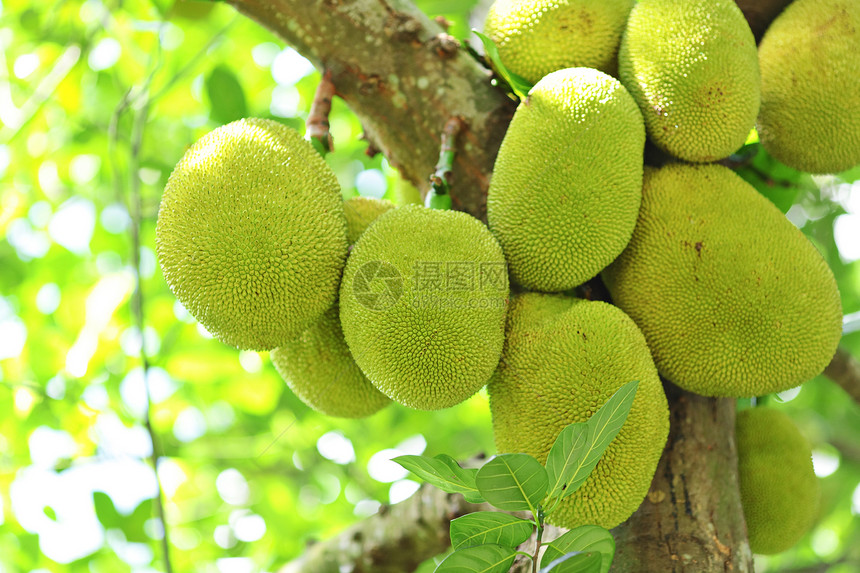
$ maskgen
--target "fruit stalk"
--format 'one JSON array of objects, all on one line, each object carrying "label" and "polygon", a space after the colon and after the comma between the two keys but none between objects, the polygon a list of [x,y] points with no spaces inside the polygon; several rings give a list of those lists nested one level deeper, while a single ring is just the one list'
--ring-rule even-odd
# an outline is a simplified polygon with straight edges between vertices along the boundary
[{"label": "fruit stalk", "polygon": [[329,115],[331,111],[332,99],[335,94],[335,86],[331,78],[331,70],[326,70],[323,74],[316,90],[307,121],[307,134],[315,148],[322,149],[323,155],[334,150],[334,144],[330,128]]}]

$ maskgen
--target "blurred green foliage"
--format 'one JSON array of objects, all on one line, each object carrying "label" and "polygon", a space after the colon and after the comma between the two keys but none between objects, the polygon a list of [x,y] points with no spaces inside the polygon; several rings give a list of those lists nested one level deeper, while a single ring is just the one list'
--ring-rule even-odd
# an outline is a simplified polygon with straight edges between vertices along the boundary
[{"label": "blurred green foliage", "polygon": [[[173,0],[106,2],[1,0],[0,13],[0,413],[0,571],[162,571],[159,524],[153,517],[154,476],[145,463],[151,447],[143,424],[146,405],[140,348],[148,356],[152,423],[164,456],[159,472],[164,495],[175,571],[270,571],[299,554],[310,540],[326,538],[385,503],[402,498],[415,487],[403,471],[383,461],[400,454],[448,454],[458,459],[493,450],[490,417],[484,393],[453,409],[423,413],[394,405],[360,422],[327,418],[308,409],[286,389],[264,353],[239,352],[208,337],[168,291],[154,257],[154,229],[160,194],[173,166],[192,142],[214,127],[244,115],[274,118],[302,131],[319,74],[278,39],[225,4]],[[853,571],[860,567],[860,446],[860,410],[833,383],[819,377],[783,406],[836,469],[823,479],[824,501],[819,525],[796,549],[767,560],[766,571],[839,561],[832,571]],[[860,312],[860,264],[839,255],[834,237],[834,221],[860,202],[856,171],[841,178],[786,174],[759,150],[752,150],[753,183],[782,207],[822,251],[839,281],[845,314]],[[362,194],[415,201],[415,194],[381,156],[367,157],[359,121],[336,99],[331,118],[336,149],[325,158],[337,174],[345,197]],[[476,2],[427,0],[418,3],[430,16],[443,15],[452,22],[451,33],[461,39],[469,35],[468,13]],[[130,302],[138,285],[143,299],[143,333],[137,328]],[[860,356],[860,327],[842,342]],[[139,230],[139,265],[133,256],[135,228]]]}]

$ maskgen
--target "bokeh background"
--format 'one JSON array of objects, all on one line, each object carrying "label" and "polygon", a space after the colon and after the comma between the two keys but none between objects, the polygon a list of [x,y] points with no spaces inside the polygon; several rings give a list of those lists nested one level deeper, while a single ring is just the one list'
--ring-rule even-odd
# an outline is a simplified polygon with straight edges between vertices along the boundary
[{"label": "bokeh background", "polygon": [[[394,405],[363,421],[331,419],[308,409],[289,392],[264,353],[240,352],[212,339],[170,294],[154,256],[154,231],[160,195],[171,169],[191,143],[216,126],[246,116],[271,117],[302,131],[319,74],[302,56],[225,4],[173,0],[53,1],[0,0],[0,571],[145,572],[164,570],[160,543],[165,534],[153,503],[159,482],[163,490],[174,571],[237,573],[276,570],[314,540],[332,536],[349,524],[412,494],[419,485],[388,459],[402,453],[447,453],[459,459],[494,450],[487,399],[483,392],[457,407],[439,412],[421,412]],[[836,385],[822,377],[767,400],[789,413],[814,445],[815,472],[822,478],[824,497],[818,525],[797,547],[779,556],[757,559],[758,571],[859,571],[860,559],[860,408]],[[846,319],[844,346],[860,357],[860,181],[860,169],[834,176],[809,176],[776,163],[753,140],[736,158],[742,174],[773,200],[822,252],[839,282]],[[336,99],[331,118],[336,150],[325,158],[337,175],[345,197],[363,195],[410,203],[417,195],[380,156],[368,157],[359,121]],[[418,0],[428,15],[448,17],[454,37],[466,39],[474,0]],[[147,418],[162,455],[157,476],[149,462],[153,447]]]}]

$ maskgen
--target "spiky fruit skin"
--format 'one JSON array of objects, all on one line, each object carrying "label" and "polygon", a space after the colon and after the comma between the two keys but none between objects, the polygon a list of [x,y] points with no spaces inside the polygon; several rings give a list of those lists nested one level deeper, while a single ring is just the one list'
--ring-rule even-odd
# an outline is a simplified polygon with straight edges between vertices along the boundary
[{"label": "spiky fruit skin", "polygon": [[671,165],[658,169],[646,169],[640,217],[628,248],[602,274],[614,302],[629,315],[643,331],[660,373],[683,389],[707,396],[755,396],[781,391],[798,385],[821,372],[833,355],[841,335],[841,302],[833,275],[818,251],[774,205],[728,168],[717,165]]},{"label": "spiky fruit skin", "polygon": [[301,333],[334,304],[347,251],[346,225],[338,183],[331,169],[297,132],[269,119],[243,119],[215,129],[191,146],[171,174],[162,197],[156,231],[156,249],[164,276],[175,296],[203,326],[219,340],[242,349],[267,350],[279,346]]},{"label": "spiky fruit skin", "polygon": [[754,553],[770,555],[782,552],[796,544],[815,522],[820,498],[820,486],[813,469],[810,445],[789,417],[782,411],[764,407],[757,407],[739,412],[736,421],[736,439],[738,454],[738,475],[741,500],[749,537],[750,548]]},{"label": "spiky fruit skin", "polygon": [[639,380],[637,393],[625,424],[611,443],[593,472],[578,490],[563,501],[548,520],[567,529],[587,524],[611,528],[626,520],[639,506],[647,493],[668,435],[669,421],[667,400],[644,338],[632,320],[616,307],[602,302],[585,301],[559,295],[527,293],[513,298],[507,325],[505,346],[499,366],[488,386],[496,445],[500,453],[526,453],[544,462],[559,432],[570,423],[587,421],[622,385],[634,380]]},{"label": "spiky fruit skin", "polygon": [[393,400],[412,408],[432,410],[450,407],[468,398],[486,383],[496,366],[502,349],[508,292],[507,272],[501,248],[483,224],[466,213],[426,209],[421,206],[407,205],[388,212],[379,217],[357,241],[347,263],[340,292],[341,318],[344,335],[355,360],[374,385]]},{"label": "spiky fruit skin", "polygon": [[352,357],[343,336],[339,316],[339,309],[336,304],[296,339],[272,351],[271,358],[276,369],[293,392],[308,406],[326,415],[337,417],[358,418],[370,416],[388,404],[390,400],[375,388],[359,369]]},{"label": "spiky fruit skin", "polygon": [[633,231],[640,203],[645,135],[641,115],[633,99],[617,80],[596,70],[584,68],[572,68],[551,73],[538,82],[518,108],[504,138],[495,165],[487,199],[489,227],[502,246],[514,281],[530,290],[557,292],[570,289],[595,276],[623,250]]},{"label": "spiky fruit skin", "polygon": [[503,64],[510,70],[533,84],[549,73],[569,67],[583,67],[594,68],[610,74],[615,72],[617,65],[617,52],[623,31],[634,0],[608,0],[597,2],[586,0],[497,0],[490,8],[484,26],[484,33],[494,41]]},{"label": "spiky fruit skin", "polygon": [[676,157],[693,162],[710,162],[724,158],[742,146],[754,125],[760,104],[760,78],[755,39],[741,11],[732,0],[640,0],[632,10],[619,52],[619,77],[640,106],[649,138],[660,148]]},{"label": "spiky fruit skin", "polygon": [[860,19],[860,4],[855,0],[796,0],[770,25],[758,49],[762,76],[762,104],[758,122],[758,130],[762,144],[769,153],[792,168],[814,173],[832,173],[846,170],[860,163]]},{"label": "spiky fruit skin", "polygon": [[354,244],[360,236],[376,218],[395,207],[391,202],[380,199],[365,197],[350,197],[344,204],[344,211],[346,216],[347,228],[347,240],[349,244]]}]

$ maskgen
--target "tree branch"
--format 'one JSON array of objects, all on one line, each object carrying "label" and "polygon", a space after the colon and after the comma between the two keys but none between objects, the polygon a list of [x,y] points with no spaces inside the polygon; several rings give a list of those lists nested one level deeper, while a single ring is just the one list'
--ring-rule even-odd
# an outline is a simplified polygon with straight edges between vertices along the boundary
[{"label": "tree branch", "polygon": [[370,143],[425,194],[428,188],[428,175],[434,172],[444,126],[450,117],[462,117],[465,123],[459,137],[453,176],[452,198],[456,207],[484,220],[489,178],[500,143],[515,108],[515,102],[490,85],[490,71],[480,65],[434,22],[406,0],[227,0],[240,11],[282,37],[319,68],[329,70],[338,94],[360,119]]},{"label": "tree branch", "polygon": [[860,404],[860,362],[855,358],[843,347],[839,347],[830,363],[824,370],[824,375],[842,387],[856,403]]},{"label": "tree branch", "polygon": [[617,550],[613,571],[662,572],[692,572],[715,571],[751,572],[753,568],[737,482],[737,457],[734,437],[735,403],[733,399],[707,398],[686,392],[666,382],[665,386],[670,405],[670,432],[667,444],[646,499],[634,515],[623,524],[613,530]]},{"label": "tree branch", "polygon": [[[466,502],[460,494],[449,494],[424,483],[417,493],[408,499],[393,506],[383,506],[378,513],[354,525],[335,537],[312,545],[301,557],[285,565],[278,573],[324,573],[347,570],[353,573],[401,573],[413,571],[424,561],[445,552],[450,545],[449,530],[450,521],[465,514],[477,511],[498,511],[488,504],[474,504]],[[518,558],[512,569],[512,573],[524,573],[531,570],[531,560]],[[546,529],[550,541],[565,531],[549,525]],[[533,549],[535,541],[533,536],[521,546],[526,550]]]},{"label": "tree branch", "polygon": [[378,513],[354,525],[335,537],[313,545],[298,559],[287,564],[279,573],[325,573],[332,571],[348,570],[354,573],[401,573],[415,570],[421,562],[445,551],[450,544],[448,533],[450,521],[455,518],[474,511],[488,510],[485,504],[469,504],[458,494],[448,494],[425,483],[411,498],[392,506],[383,506]]}]

